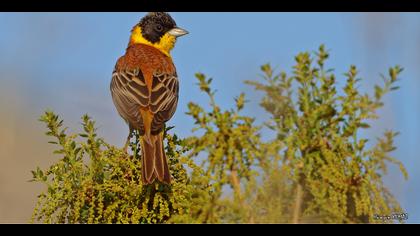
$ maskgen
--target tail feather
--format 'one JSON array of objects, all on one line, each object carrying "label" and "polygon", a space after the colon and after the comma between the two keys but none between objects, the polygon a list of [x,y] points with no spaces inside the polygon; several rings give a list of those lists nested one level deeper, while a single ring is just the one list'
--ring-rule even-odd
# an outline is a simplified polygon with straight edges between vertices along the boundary
[{"label": "tail feather", "polygon": [[160,182],[170,184],[171,179],[164,149],[163,144],[163,131],[157,135],[149,135],[150,142],[147,142],[143,137],[141,142],[142,152],[142,180],[144,184],[151,184],[157,178]]}]

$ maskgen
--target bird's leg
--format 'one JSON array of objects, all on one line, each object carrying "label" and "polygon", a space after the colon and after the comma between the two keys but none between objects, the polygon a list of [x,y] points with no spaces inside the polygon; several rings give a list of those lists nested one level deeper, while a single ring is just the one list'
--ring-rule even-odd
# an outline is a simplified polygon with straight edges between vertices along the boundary
[{"label": "bird's leg", "polygon": [[132,136],[133,130],[131,126],[129,128],[129,132],[128,136],[126,140],[126,142],[123,149],[124,149],[125,153],[128,153],[128,150],[127,150],[130,143],[130,140]]}]

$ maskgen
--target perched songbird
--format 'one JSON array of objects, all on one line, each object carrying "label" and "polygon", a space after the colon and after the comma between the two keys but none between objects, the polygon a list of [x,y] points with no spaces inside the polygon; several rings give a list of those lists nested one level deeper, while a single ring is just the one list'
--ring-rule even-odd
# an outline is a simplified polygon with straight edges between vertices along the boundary
[{"label": "perched songbird", "polygon": [[144,184],[151,184],[156,178],[163,183],[170,184],[171,179],[163,144],[163,134],[164,124],[173,116],[177,106],[179,87],[176,69],[171,57],[170,52],[173,48],[177,38],[189,32],[176,26],[175,22],[169,14],[161,12],[147,14],[133,28],[125,55],[119,58],[114,68],[110,87],[113,101],[120,116],[125,120],[129,127],[129,134],[124,148],[126,152],[133,130],[138,130],[141,137],[140,141],[142,153],[142,180]]}]

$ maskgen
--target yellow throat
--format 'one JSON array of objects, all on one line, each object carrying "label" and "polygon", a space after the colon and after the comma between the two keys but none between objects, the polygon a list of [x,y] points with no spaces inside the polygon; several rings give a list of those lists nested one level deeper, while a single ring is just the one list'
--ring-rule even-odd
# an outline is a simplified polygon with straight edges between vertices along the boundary
[{"label": "yellow throat", "polygon": [[160,41],[156,43],[152,43],[143,37],[141,27],[137,26],[132,30],[130,41],[130,42],[134,44],[144,44],[155,47],[156,48],[169,57],[171,57],[170,52],[174,47],[176,40],[175,36],[169,35],[171,34],[166,33],[161,37]]}]

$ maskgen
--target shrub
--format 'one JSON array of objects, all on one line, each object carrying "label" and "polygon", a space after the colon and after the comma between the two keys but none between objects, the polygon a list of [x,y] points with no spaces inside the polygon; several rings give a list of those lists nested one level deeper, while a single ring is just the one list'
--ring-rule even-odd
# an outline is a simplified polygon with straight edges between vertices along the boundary
[{"label": "shrub", "polygon": [[[195,127],[192,131],[201,130],[201,135],[192,135],[183,139],[167,132],[170,128],[165,129],[165,146],[173,181],[170,186],[157,183],[144,187],[141,182],[141,156],[139,151],[138,134],[132,139],[130,155],[97,137],[95,123],[86,115],[82,117],[83,132],[79,134],[68,134],[62,120],[49,110],[39,119],[46,124],[48,129],[47,135],[53,137],[58,149],[54,152],[62,157],[46,170],[33,170],[33,181],[40,182],[46,185],[46,190],[39,195],[32,220],[51,223],[165,223],[268,222],[272,223],[291,222],[374,222],[373,214],[386,215],[403,211],[396,200],[384,185],[381,177],[387,172],[387,163],[397,163],[407,179],[407,174],[402,164],[389,154],[396,148],[392,142],[398,133],[388,131],[368,148],[368,140],[360,134],[360,130],[370,128],[369,120],[377,119],[377,110],[383,106],[382,98],[388,92],[396,89],[397,77],[402,70],[399,66],[390,68],[388,77],[383,76],[384,84],[375,86],[374,95],[362,94],[357,89],[358,79],[356,66],[351,66],[345,76],[347,80],[343,90],[338,90],[335,76],[330,69],[325,69],[325,61],[330,56],[322,45],[314,57],[307,53],[301,53],[295,58],[296,62],[291,77],[284,72],[276,74],[268,63],[261,67],[264,81],[245,81],[250,85],[265,94],[259,105],[271,116],[264,124],[255,124],[255,118],[241,114],[246,102],[244,93],[235,98],[235,108],[222,110],[215,100],[215,93],[211,88],[212,80],[200,73],[196,74],[199,89],[209,96],[210,111],[195,103],[189,102],[187,115],[194,120]],[[265,141],[261,139],[264,125],[277,136],[273,140]]]}]

